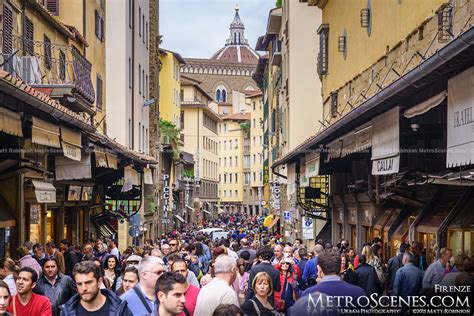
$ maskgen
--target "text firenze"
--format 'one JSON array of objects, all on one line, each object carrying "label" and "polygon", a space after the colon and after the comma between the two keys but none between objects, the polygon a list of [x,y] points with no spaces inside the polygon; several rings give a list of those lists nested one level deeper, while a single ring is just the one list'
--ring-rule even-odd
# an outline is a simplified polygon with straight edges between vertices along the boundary
[{"label": "text firenze", "polygon": [[453,120],[454,128],[460,127],[469,124],[473,123],[472,107],[470,107],[464,109],[460,111],[455,111]]},{"label": "text firenze", "polygon": [[326,308],[369,308],[373,309],[378,308],[463,308],[470,308],[469,297],[443,296],[434,296],[430,297],[422,296],[410,296],[406,297],[396,296],[380,296],[376,293],[369,296],[363,296],[359,297],[355,300],[350,296],[327,296],[321,295],[314,299],[312,295],[309,295],[308,302],[308,310],[320,310]]}]

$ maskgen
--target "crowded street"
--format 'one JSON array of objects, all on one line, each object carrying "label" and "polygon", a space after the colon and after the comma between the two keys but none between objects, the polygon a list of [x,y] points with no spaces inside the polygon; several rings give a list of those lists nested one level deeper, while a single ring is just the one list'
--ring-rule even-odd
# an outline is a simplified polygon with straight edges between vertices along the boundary
[{"label": "crowded street", "polygon": [[474,0],[164,0],[0,0],[0,316],[278,316],[333,315],[474,315]]}]

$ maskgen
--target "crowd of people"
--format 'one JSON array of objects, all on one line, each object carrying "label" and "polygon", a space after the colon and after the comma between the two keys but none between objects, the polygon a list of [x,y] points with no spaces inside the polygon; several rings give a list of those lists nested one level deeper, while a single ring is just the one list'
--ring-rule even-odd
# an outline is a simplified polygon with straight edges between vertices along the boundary
[{"label": "crowd of people", "polygon": [[[258,219],[233,214],[206,225],[230,228],[229,238],[214,240],[203,233],[196,233],[196,227],[186,226],[181,232],[176,230],[157,240],[147,240],[142,247],[128,247],[122,254],[113,240],[96,239],[78,247],[63,239],[57,249],[54,242],[49,242],[44,246],[27,242],[18,249],[19,260],[4,258],[0,262],[0,315],[161,315],[199,316],[276,315],[320,315],[337,314],[342,307],[347,307],[358,298],[376,293],[405,297],[422,294],[433,295],[435,285],[474,285],[474,257],[453,257],[451,249],[441,249],[437,260],[429,264],[424,253],[424,247],[422,243],[401,244],[396,257],[382,258],[380,238],[376,238],[358,251],[349,247],[347,240],[341,240],[336,246],[320,241],[311,249],[307,249],[300,238],[291,243],[282,241],[281,236],[269,234],[260,228]],[[313,305],[319,297],[344,297],[339,304]]]}]

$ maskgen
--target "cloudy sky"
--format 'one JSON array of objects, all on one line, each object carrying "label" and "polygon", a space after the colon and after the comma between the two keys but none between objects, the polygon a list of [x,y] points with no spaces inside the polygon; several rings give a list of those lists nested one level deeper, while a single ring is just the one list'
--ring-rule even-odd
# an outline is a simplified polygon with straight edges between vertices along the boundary
[{"label": "cloudy sky", "polygon": [[226,40],[229,36],[229,27],[234,17],[236,4],[238,3],[240,8],[239,14],[245,26],[245,35],[254,49],[257,37],[264,34],[269,10],[275,6],[275,0],[160,0],[160,32],[163,36],[161,47],[180,53],[184,57],[210,58],[218,49],[224,46]]}]

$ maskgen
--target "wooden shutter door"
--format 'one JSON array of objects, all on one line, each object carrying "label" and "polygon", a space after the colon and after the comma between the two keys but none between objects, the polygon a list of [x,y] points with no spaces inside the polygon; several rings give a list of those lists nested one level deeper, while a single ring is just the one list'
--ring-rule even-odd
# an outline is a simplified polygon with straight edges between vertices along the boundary
[{"label": "wooden shutter door", "polygon": [[13,13],[11,9],[7,6],[5,4],[3,7],[3,13],[4,11],[3,18],[3,53],[4,55],[8,55],[12,54],[13,50]]}]

